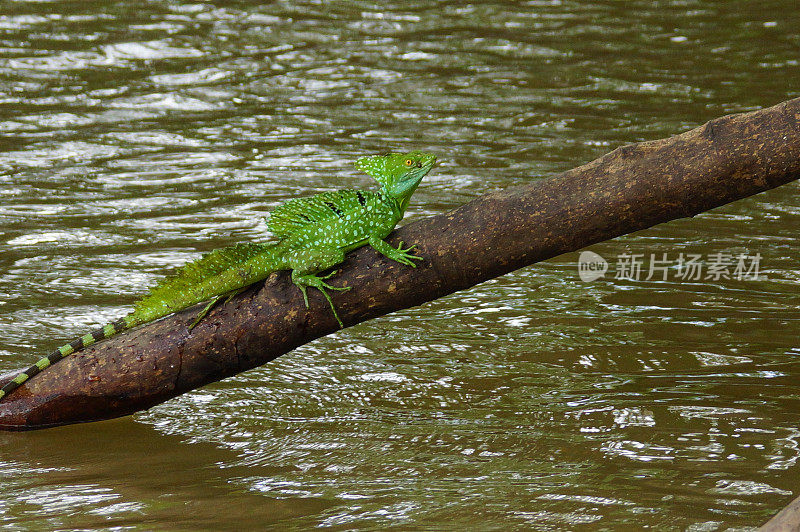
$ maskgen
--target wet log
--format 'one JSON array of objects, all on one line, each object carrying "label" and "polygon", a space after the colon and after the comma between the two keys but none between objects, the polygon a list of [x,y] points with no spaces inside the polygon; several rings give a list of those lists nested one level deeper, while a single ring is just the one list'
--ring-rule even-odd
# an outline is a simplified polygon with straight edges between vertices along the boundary
[{"label": "wet log", "polygon": [[797,532],[800,528],[800,496],[792,501],[782,510],[760,528],[759,529],[760,532]]},{"label": "wet log", "polygon": [[[688,217],[800,178],[800,98],[759,111],[723,117],[671,138],[623,146],[594,161],[549,179],[535,180],[531,184],[483,196],[448,213],[413,222],[394,232],[389,241],[396,246],[400,241],[415,244],[424,260],[416,270],[387,260],[366,246],[349,254],[333,284],[356,289],[332,295],[344,324],[351,325],[395,311],[421,304],[539,261],[681,217]],[[199,308],[190,309],[100,343],[49,368],[0,402],[0,429],[23,430],[113,418],[145,409],[188,391],[266,363],[300,345],[337,330],[337,325],[324,299],[314,290],[309,290],[311,308],[306,310],[299,292],[291,283],[287,272],[279,272],[218,307],[193,330],[188,329]],[[9,379],[9,375],[0,378],[0,386]]]}]

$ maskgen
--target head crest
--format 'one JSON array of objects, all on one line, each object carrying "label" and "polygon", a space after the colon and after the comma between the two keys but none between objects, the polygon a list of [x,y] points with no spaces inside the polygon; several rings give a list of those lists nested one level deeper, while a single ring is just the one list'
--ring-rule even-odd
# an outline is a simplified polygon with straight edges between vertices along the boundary
[{"label": "head crest", "polygon": [[430,170],[436,160],[435,156],[429,153],[418,151],[404,153],[390,153],[383,155],[368,156],[359,158],[356,163],[357,167],[374,178],[382,187],[387,194],[398,196],[408,189],[413,181],[412,193],[419,182]]}]

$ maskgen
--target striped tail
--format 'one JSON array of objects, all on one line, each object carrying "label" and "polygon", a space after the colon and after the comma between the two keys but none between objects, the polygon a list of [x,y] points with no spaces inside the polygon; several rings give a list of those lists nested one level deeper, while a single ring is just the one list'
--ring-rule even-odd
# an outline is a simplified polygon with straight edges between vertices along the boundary
[{"label": "striped tail", "polygon": [[155,320],[216,296],[240,289],[266,277],[283,264],[276,259],[276,244],[244,243],[213,251],[186,265],[173,276],[163,280],[142,299],[137,302],[132,312],[125,317],[96,330],[58,349],[18,375],[0,389],[0,400],[31,378],[49,366],[78,351],[97,342],[139,325]]},{"label": "striped tail", "polygon": [[134,316],[130,315],[94,330],[82,337],[57,349],[50,354],[42,358],[32,366],[19,374],[0,389],[0,401],[28,380],[46,368],[71,355],[99,341],[113,336],[138,324],[138,320]]}]

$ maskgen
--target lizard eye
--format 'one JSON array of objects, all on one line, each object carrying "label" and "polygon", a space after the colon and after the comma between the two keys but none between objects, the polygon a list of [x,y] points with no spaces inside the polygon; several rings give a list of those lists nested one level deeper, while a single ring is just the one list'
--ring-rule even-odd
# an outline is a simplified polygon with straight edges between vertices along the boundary
[{"label": "lizard eye", "polygon": [[404,164],[408,167],[409,167],[413,166],[414,163],[412,159],[406,159],[404,162]]}]

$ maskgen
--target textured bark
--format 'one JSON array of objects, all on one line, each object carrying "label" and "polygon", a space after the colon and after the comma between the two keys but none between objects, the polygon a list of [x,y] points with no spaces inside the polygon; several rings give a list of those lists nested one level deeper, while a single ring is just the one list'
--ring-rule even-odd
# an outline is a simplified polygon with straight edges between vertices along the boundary
[{"label": "textured bark", "polygon": [[[351,252],[332,283],[352,286],[356,289],[332,295],[343,322],[350,325],[447,295],[538,261],[677,218],[687,217],[800,178],[800,98],[757,112],[723,117],[672,138],[621,147],[595,161],[552,178],[479,198],[448,213],[411,223],[393,233],[388,241],[414,243],[424,260],[416,270],[388,260],[367,247]],[[279,272],[219,307],[190,332],[187,327],[193,320],[198,308],[190,309],[93,346],[51,367],[0,402],[0,428],[22,430],[117,417],[144,409],[196,388],[268,362],[302,344],[338,329],[325,300],[314,290],[309,290],[311,309],[307,310],[286,272]],[[0,377],[0,386],[10,377]]]},{"label": "textured bark", "polygon": [[800,528],[800,497],[795,499],[759,529],[760,532],[797,532]]}]

